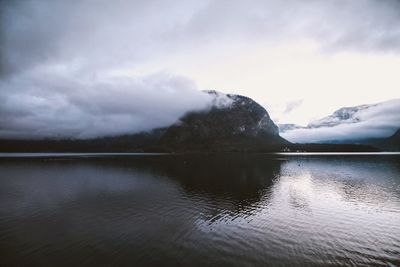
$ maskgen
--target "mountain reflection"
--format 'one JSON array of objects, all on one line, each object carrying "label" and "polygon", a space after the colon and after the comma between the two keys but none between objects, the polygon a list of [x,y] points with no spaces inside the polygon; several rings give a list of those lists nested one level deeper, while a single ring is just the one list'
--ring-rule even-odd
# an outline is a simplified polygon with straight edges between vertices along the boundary
[{"label": "mountain reflection", "polygon": [[240,155],[230,154],[224,155],[212,154],[210,155],[187,155],[167,157],[160,157],[151,161],[144,159],[132,161],[131,165],[138,169],[150,171],[158,175],[166,176],[179,182],[186,192],[193,194],[205,194],[212,198],[229,198],[240,203],[249,203],[259,201],[265,189],[272,185],[274,179],[278,178],[280,174],[281,161],[276,159],[261,157],[254,155]]}]

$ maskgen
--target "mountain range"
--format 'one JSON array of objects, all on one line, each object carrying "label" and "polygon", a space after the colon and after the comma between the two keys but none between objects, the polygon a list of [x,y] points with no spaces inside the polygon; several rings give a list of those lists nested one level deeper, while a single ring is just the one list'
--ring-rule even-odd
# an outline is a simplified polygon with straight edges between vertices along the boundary
[{"label": "mountain range", "polygon": [[285,138],[292,142],[299,143],[322,143],[341,144],[345,143],[362,144],[372,144],[371,140],[384,139],[391,137],[400,127],[400,98],[374,104],[366,104],[357,106],[341,108],[335,111],[330,115],[320,119],[310,122],[307,126],[303,126],[294,124],[279,124],[280,134]]},{"label": "mountain range", "polygon": [[0,139],[0,151],[5,152],[205,152],[220,151],[229,152],[238,151],[245,152],[296,151],[378,151],[377,147],[386,150],[399,149],[399,131],[389,138],[371,138],[366,142],[329,142],[314,144],[310,141],[305,144],[292,143],[290,138],[285,139],[286,135],[298,131],[310,131],[316,129],[332,129],[345,124],[350,125],[365,122],[365,115],[368,110],[375,114],[378,107],[387,106],[382,104],[364,105],[339,109],[329,116],[311,123],[305,127],[292,124],[285,124],[277,126],[271,119],[267,111],[259,104],[250,98],[244,96],[232,94],[226,94],[211,90],[203,92],[212,96],[212,104],[205,110],[188,112],[173,124],[167,127],[155,129],[145,132],[117,136],[101,137],[90,139],[58,139],[20,140]]}]

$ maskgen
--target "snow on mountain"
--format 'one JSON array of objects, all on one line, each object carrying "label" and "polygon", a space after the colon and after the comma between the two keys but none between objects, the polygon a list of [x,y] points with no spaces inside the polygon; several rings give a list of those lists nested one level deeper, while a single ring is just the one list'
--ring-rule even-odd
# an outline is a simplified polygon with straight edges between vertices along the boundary
[{"label": "snow on mountain", "polygon": [[387,137],[393,134],[400,126],[400,99],[395,99],[375,104],[362,105],[351,107],[344,107],[334,112],[333,114],[318,120],[311,122],[305,127],[294,125],[287,125],[280,126],[280,132],[283,137],[290,141],[299,143],[322,142],[340,143],[349,142],[356,142],[360,140],[371,138],[378,138]]},{"label": "snow on mountain", "polygon": [[212,97],[211,103],[211,107],[224,108],[228,107],[233,104],[234,100],[232,95],[225,94],[214,90],[205,90],[202,92],[206,93]]},{"label": "snow on mountain", "polygon": [[313,121],[308,124],[308,128],[331,127],[336,126],[342,123],[356,123],[361,121],[360,115],[367,110],[371,108],[375,107],[380,104],[373,104],[371,105],[361,105],[353,107],[345,107],[340,109],[336,111],[331,115],[315,121]]}]

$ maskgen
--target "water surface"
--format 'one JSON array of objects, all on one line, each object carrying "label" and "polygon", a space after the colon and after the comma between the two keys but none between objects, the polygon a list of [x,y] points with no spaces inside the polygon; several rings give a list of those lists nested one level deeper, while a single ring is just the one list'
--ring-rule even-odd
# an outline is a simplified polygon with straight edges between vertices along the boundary
[{"label": "water surface", "polygon": [[0,158],[0,266],[383,266],[400,266],[400,157],[396,155],[297,155],[289,154],[271,155],[241,154],[165,155],[48,155],[36,157]]}]

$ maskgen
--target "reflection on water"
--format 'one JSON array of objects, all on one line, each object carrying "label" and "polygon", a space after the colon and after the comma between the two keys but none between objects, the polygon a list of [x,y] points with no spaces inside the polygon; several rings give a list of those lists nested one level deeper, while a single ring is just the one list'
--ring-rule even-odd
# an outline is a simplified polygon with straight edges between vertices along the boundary
[{"label": "reflection on water", "polygon": [[286,155],[207,155],[167,155],[81,158],[63,157],[1,159],[0,164],[0,266],[83,266],[281,266],[400,266],[400,156],[309,156],[293,157]]}]

